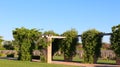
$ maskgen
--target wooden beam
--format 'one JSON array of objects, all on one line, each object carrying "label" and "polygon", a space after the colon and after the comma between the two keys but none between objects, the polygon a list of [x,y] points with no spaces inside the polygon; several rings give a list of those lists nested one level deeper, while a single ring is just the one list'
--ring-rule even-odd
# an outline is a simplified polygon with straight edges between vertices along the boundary
[{"label": "wooden beam", "polygon": [[105,35],[111,35],[113,33],[103,33],[103,37]]},{"label": "wooden beam", "polygon": [[55,38],[60,39],[66,38],[67,37],[59,36],[51,36],[51,38]]},{"label": "wooden beam", "polygon": [[47,47],[47,63],[51,63],[52,61],[52,38],[62,39],[67,37],[59,36],[53,36],[49,35],[45,35],[41,37],[46,37],[49,42],[50,42],[48,46]]},{"label": "wooden beam", "polygon": [[[100,35],[104,36],[111,35],[113,33],[103,33]],[[79,35],[76,37],[81,37],[83,35]]]}]

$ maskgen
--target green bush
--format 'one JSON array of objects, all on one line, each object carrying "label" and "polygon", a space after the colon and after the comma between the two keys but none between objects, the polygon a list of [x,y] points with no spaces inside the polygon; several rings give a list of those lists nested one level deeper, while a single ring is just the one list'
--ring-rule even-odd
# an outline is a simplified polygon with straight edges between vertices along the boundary
[{"label": "green bush", "polygon": [[112,34],[110,39],[111,41],[111,47],[114,51],[117,57],[120,57],[120,24],[116,26],[113,26],[112,29]]},{"label": "green bush", "polygon": [[61,49],[62,51],[63,53],[64,51],[64,60],[67,61],[72,61],[72,57],[75,56],[76,52],[76,47],[78,44],[77,45],[78,40],[77,36],[78,34],[76,30],[74,29],[70,29],[72,30],[69,30],[63,33],[62,35],[66,37],[66,38],[62,40],[62,44],[63,44]]},{"label": "green bush", "polygon": [[6,54],[0,53],[0,57],[6,57]]},{"label": "green bush", "polygon": [[96,63],[98,58],[100,55],[100,49],[102,45],[102,39],[101,32],[98,31],[94,29],[91,30],[90,30],[83,32],[83,33],[81,37],[82,42],[84,51],[84,62],[87,63]]},{"label": "green bush", "polygon": [[0,50],[7,50],[3,47],[0,47]]},{"label": "green bush", "polygon": [[20,46],[17,48],[19,48],[18,52],[19,52],[18,56],[19,55],[18,59],[24,61],[28,61],[32,60],[32,53],[34,49],[37,49],[36,45],[37,47],[38,43],[39,42],[37,42],[41,34],[42,33],[35,29],[27,29],[23,27],[21,28],[17,28],[14,30],[13,31],[13,36],[15,40],[14,39],[15,43],[17,43],[16,47],[17,46]]}]

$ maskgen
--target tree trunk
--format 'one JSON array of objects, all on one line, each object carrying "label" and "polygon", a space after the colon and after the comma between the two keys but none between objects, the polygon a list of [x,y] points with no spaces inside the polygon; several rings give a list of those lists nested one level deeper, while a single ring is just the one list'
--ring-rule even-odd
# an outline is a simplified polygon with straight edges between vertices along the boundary
[{"label": "tree trunk", "polygon": [[96,64],[98,59],[95,55],[94,58],[94,64]]},{"label": "tree trunk", "polygon": [[72,61],[73,57],[68,57],[64,56],[64,61]]},{"label": "tree trunk", "polygon": [[120,57],[117,57],[116,60],[116,64],[119,65],[120,65]]}]

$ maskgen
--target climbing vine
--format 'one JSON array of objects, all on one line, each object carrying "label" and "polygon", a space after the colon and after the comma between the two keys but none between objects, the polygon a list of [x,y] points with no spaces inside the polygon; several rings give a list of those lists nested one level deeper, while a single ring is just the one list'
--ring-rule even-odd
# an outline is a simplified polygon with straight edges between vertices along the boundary
[{"label": "climbing vine", "polygon": [[78,44],[77,45],[78,41],[77,34],[78,36],[78,34],[76,30],[74,29],[70,29],[72,30],[69,30],[63,33],[62,35],[66,37],[66,38],[62,40],[62,44],[63,44],[61,48],[64,53],[64,60],[67,61],[72,61],[72,57],[75,56],[76,52],[76,47]]},{"label": "climbing vine", "polygon": [[18,47],[19,51],[18,49],[19,55],[18,59],[24,61],[30,61],[32,58],[32,54],[33,50],[38,48],[37,45],[38,47],[37,43],[36,43],[41,34],[42,33],[35,29],[27,29],[23,27],[21,28],[15,28],[17,29],[13,30],[13,34],[14,40],[17,44],[16,45],[20,46]]},{"label": "climbing vine", "polygon": [[120,24],[116,26],[113,26],[112,29],[112,34],[110,39],[111,41],[111,47],[114,51],[115,52],[117,57],[120,57]]},{"label": "climbing vine", "polygon": [[94,29],[91,29],[93,30],[89,30],[84,32],[83,33],[81,37],[82,42],[84,51],[84,62],[87,63],[96,63],[97,59],[100,55],[100,49],[102,45],[102,36],[100,34],[102,33]]}]

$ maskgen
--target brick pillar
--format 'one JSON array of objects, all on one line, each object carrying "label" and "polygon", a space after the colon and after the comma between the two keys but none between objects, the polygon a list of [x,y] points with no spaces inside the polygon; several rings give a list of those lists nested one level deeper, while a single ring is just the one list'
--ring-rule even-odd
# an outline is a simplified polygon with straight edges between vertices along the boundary
[{"label": "brick pillar", "polygon": [[47,48],[47,63],[51,63],[52,57],[52,38],[50,37],[48,37],[48,41],[50,42]]}]

